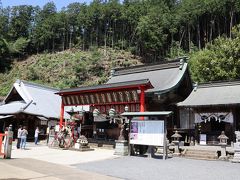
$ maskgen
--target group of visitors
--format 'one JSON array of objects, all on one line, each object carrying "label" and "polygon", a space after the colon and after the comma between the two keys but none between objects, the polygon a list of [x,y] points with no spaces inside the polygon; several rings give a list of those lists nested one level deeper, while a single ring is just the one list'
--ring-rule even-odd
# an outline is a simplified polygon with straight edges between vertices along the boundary
[{"label": "group of visitors", "polygon": [[[17,142],[17,149],[25,149],[26,147],[26,143],[28,132],[26,128],[26,126],[20,126],[18,130],[17,137],[18,141]],[[35,139],[35,145],[37,145],[38,141],[38,136],[40,132],[38,126],[35,131],[35,137],[34,135]]]}]

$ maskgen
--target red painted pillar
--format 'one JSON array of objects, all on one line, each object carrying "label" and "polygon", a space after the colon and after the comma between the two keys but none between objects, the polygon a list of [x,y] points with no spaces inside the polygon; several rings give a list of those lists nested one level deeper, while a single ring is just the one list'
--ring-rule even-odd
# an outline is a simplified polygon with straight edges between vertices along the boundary
[{"label": "red painted pillar", "polygon": [[144,112],[145,110],[145,92],[143,91],[145,91],[144,87],[140,87],[141,92],[140,93],[140,112]]},{"label": "red painted pillar", "polygon": [[[62,100],[61,105],[60,118],[60,128],[62,128],[64,116],[64,105]],[[63,98],[63,97],[62,96],[62,98]]]}]

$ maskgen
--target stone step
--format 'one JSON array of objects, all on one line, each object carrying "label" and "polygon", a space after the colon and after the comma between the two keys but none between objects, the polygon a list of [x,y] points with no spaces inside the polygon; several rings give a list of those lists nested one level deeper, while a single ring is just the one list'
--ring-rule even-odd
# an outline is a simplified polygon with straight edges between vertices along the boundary
[{"label": "stone step", "polygon": [[185,154],[191,155],[190,154],[196,155],[194,154],[203,155],[214,155],[212,156],[216,155],[216,152],[212,151],[214,152],[209,151],[207,152],[195,151],[191,151],[190,153],[188,150]]},{"label": "stone step", "polygon": [[208,151],[204,150],[206,151],[194,150],[186,150],[186,153],[189,154],[216,154],[216,151]]},{"label": "stone step", "polygon": [[211,160],[216,160],[218,159],[217,152],[213,151],[205,150],[189,150],[187,149],[183,155],[183,157],[194,159],[198,159]]},{"label": "stone step", "polygon": [[219,159],[217,158],[210,158],[206,157],[208,158],[204,157],[191,157],[187,156],[185,157],[184,155],[184,158],[191,159],[201,160],[205,160],[214,161]]},{"label": "stone step", "polygon": [[94,143],[89,143],[89,146],[93,148],[109,149],[114,149],[115,145],[109,144]]}]

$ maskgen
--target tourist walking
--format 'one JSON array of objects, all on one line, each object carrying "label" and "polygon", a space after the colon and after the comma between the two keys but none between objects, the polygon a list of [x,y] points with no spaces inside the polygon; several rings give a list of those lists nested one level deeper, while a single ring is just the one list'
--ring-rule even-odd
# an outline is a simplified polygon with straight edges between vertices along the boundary
[{"label": "tourist walking", "polygon": [[20,147],[21,138],[21,134],[23,129],[22,126],[19,126],[18,132],[17,135],[17,149],[21,148]]},{"label": "tourist walking", "polygon": [[24,125],[21,135],[21,140],[20,147],[21,149],[25,149],[26,145],[26,141],[28,133],[28,131],[27,131],[25,126]]},{"label": "tourist walking", "polygon": [[35,131],[35,136],[34,134],[35,140],[35,145],[37,145],[38,141],[38,137],[40,132],[38,126]]}]

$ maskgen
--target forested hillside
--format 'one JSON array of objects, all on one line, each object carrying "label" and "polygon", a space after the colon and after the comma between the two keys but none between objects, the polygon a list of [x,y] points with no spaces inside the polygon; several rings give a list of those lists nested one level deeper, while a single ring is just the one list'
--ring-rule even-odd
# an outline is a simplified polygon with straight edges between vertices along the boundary
[{"label": "forested hillside", "polygon": [[[2,56],[11,51],[16,56],[42,52],[44,51],[53,52],[67,49],[73,47],[81,48],[83,50],[89,49],[92,46],[101,46],[119,49],[129,49],[134,53],[144,57],[148,62],[161,60],[169,54],[172,48],[180,48],[186,51],[190,51],[195,47],[199,49],[205,47],[206,43],[210,42],[217,37],[224,35],[231,38],[231,28],[240,21],[240,0],[138,0],[125,0],[121,3],[117,0],[93,0],[91,4],[74,3],[70,4],[61,10],[57,11],[55,4],[52,2],[46,4],[43,8],[23,5],[4,8],[0,8],[0,34],[2,39],[0,42]],[[11,46],[10,51],[5,48]]]},{"label": "forested hillside", "polygon": [[92,49],[88,51],[83,51],[75,49],[67,50],[61,52],[53,53],[44,53],[36,55],[31,56],[25,60],[20,62],[14,62],[10,70],[4,73],[0,73],[0,96],[6,95],[11,87],[16,78],[50,86],[52,87],[61,88],[78,87],[84,85],[94,85],[104,83],[107,81],[110,76],[110,72],[111,68],[116,67],[127,67],[131,65],[140,65],[142,61],[140,57],[135,56],[130,53],[123,51],[115,50],[108,48],[106,53],[103,49]]},{"label": "forested hillside", "polygon": [[[193,79],[200,82],[218,80],[240,79],[240,46],[238,42],[240,37],[239,29],[240,17],[240,0],[126,0],[122,1],[116,0],[93,0],[91,4],[79,3],[73,3],[59,10],[52,1],[43,7],[23,5],[3,8],[0,4],[0,77],[1,95],[5,94],[11,83],[17,78],[43,83],[56,87],[73,87],[91,82],[98,83],[104,82],[110,67],[115,63],[116,56],[125,60],[123,66],[127,66],[141,62],[148,63],[160,61],[186,55],[190,57],[191,70]],[[133,57],[141,57],[135,61]],[[123,54],[129,54],[123,57],[119,56]],[[106,63],[108,68],[104,69]]]}]

